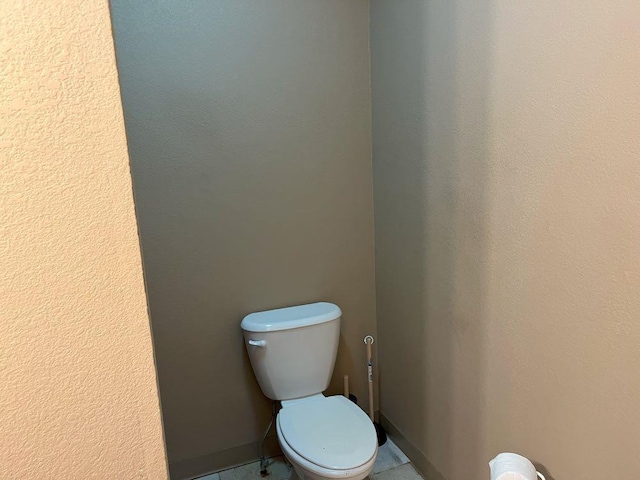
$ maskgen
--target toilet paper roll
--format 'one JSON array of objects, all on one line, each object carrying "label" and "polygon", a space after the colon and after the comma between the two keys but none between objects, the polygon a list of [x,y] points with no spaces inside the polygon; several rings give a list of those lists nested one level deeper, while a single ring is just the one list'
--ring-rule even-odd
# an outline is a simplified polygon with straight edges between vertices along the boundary
[{"label": "toilet paper roll", "polygon": [[532,463],[526,458],[520,455],[513,453],[501,453],[492,460],[489,463],[491,473],[490,480],[537,480],[537,478],[545,480],[544,476],[536,470]]}]

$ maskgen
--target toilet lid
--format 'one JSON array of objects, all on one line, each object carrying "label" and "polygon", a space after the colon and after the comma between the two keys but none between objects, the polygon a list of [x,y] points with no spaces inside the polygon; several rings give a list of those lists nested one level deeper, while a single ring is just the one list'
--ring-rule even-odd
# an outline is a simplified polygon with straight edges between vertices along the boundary
[{"label": "toilet lid", "polygon": [[329,469],[344,470],[355,468],[364,464],[372,458],[377,448],[377,438],[374,426],[367,415],[354,403],[341,396],[332,396],[315,400],[305,401],[285,407],[279,412],[278,419],[282,434],[288,445],[300,455],[312,463]]}]

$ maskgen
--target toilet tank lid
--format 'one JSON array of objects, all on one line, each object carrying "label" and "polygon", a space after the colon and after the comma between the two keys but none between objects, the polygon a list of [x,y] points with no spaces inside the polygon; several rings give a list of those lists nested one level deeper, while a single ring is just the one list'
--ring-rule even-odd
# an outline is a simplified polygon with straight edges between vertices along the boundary
[{"label": "toilet tank lid", "polygon": [[241,328],[246,331],[253,332],[269,332],[304,327],[332,321],[340,318],[342,311],[337,305],[326,302],[319,302],[315,303],[289,307],[266,311],[251,313],[244,318],[241,323]]}]

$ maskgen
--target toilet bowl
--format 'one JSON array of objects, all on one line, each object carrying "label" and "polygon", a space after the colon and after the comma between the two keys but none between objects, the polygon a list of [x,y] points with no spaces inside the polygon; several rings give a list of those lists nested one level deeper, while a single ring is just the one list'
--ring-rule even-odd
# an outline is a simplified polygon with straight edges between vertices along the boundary
[{"label": "toilet bowl", "polygon": [[318,480],[339,478],[344,479],[359,480],[367,477],[372,470],[377,454],[377,440],[375,429],[368,416],[352,402],[341,396],[326,397],[321,394],[307,398],[285,402],[276,420],[276,427],[279,443],[283,452],[295,469],[300,478]]},{"label": "toilet bowl", "polygon": [[241,324],[249,357],[257,380],[266,397],[280,401],[282,407],[276,418],[276,431],[281,448],[301,479],[324,480],[334,479],[361,480],[372,471],[378,448],[376,431],[368,416],[355,404],[342,396],[325,397],[322,393],[329,385],[336,358],[340,329],[341,310],[335,304],[320,302],[311,304],[255,313],[246,316]]}]

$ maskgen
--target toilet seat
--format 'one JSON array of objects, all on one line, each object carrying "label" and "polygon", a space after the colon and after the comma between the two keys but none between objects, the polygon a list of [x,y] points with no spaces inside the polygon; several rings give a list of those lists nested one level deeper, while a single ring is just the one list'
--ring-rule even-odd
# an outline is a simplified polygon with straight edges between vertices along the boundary
[{"label": "toilet seat", "polygon": [[310,462],[297,454],[285,441],[277,424],[278,437],[278,441],[284,454],[294,467],[298,475],[298,478],[302,480],[360,480],[364,479],[370,474],[373,469],[376,458],[376,454],[364,465],[348,470],[333,470],[321,467]]},{"label": "toilet seat", "polygon": [[279,413],[277,419],[277,429],[286,445],[311,464],[323,469],[335,471],[355,469],[369,463],[377,452],[377,438],[374,426],[367,415],[356,404],[341,396],[325,397],[320,394],[312,398],[283,402],[284,407]]}]

